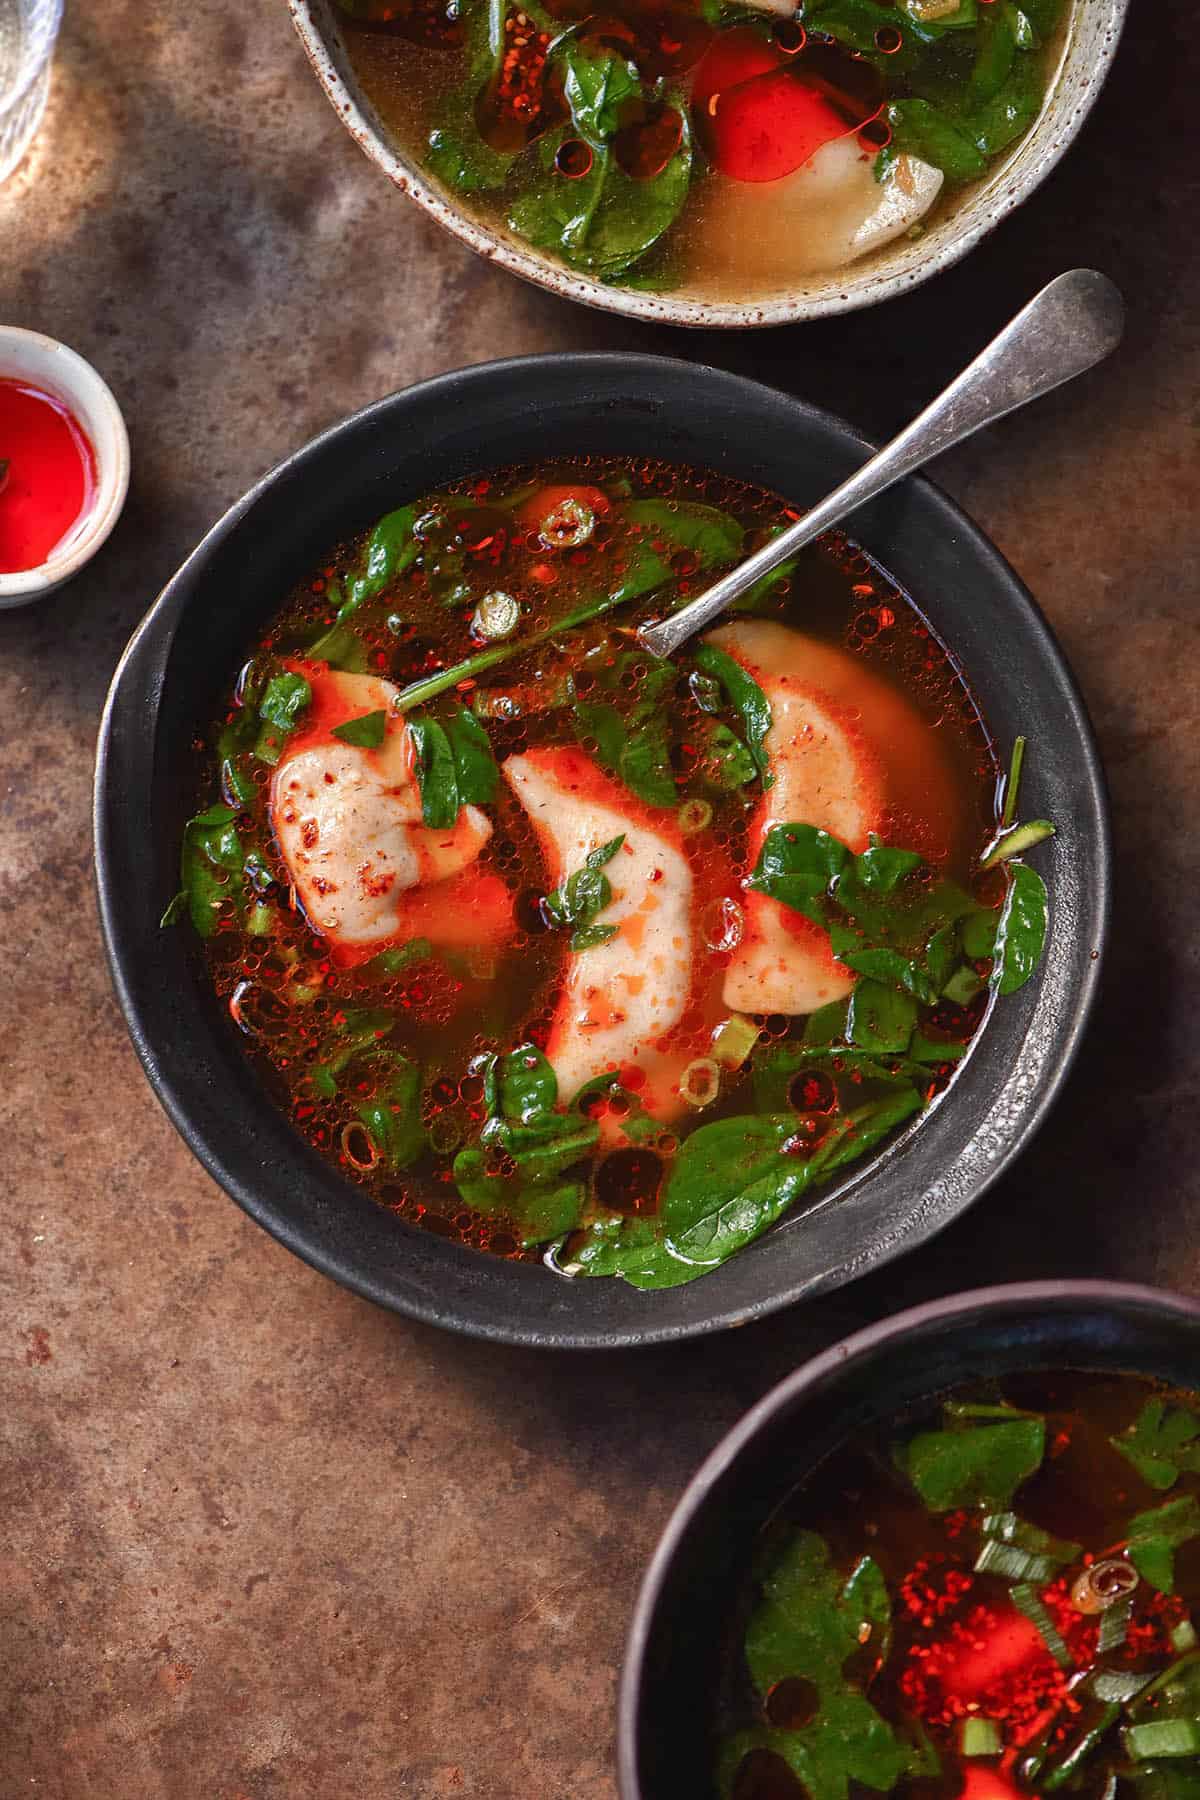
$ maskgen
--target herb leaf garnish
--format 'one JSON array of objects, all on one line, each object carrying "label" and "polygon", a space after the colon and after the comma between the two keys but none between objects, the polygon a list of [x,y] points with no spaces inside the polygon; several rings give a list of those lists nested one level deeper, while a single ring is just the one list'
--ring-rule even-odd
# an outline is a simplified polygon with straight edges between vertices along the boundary
[{"label": "herb leaf garnish", "polygon": [[580,1180],[571,1178],[570,1171],[593,1152],[599,1138],[599,1125],[574,1110],[560,1113],[557,1109],[557,1080],[552,1067],[538,1047],[528,1043],[505,1055],[489,1055],[482,1070],[488,1116],[477,1143],[460,1150],[453,1165],[454,1180],[465,1203],[486,1216],[503,1216],[517,1221],[524,1245],[536,1244],[561,1235],[577,1225],[587,1192]]},{"label": "herb leaf garnish", "polygon": [[750,1115],[717,1120],[690,1133],[672,1166],[656,1223],[641,1218],[598,1221],[574,1256],[578,1272],[586,1275],[619,1274],[636,1287],[650,1289],[681,1285],[709,1272],[766,1231],[807,1191],[830,1180],[841,1168],[862,1157],[922,1107],[922,1098],[915,1088],[907,1084],[837,1117],[817,1146],[805,1156],[795,1149],[806,1120],[798,1114]]},{"label": "herb leaf garnish", "polygon": [[875,1656],[887,1658],[892,1605],[881,1570],[870,1557],[862,1557],[845,1580],[837,1573],[826,1542],[813,1532],[798,1532],[770,1560],[761,1573],[762,1595],[746,1627],[745,1654],[750,1676],[762,1701],[779,1682],[798,1677],[812,1684],[818,1698],[815,1717],[797,1731],[762,1725],[734,1735],[722,1746],[717,1781],[723,1796],[732,1794],[741,1762],[754,1750],[770,1750],[791,1768],[812,1800],[845,1800],[855,1783],[887,1793],[911,1767],[913,1752],[844,1672],[847,1664],[868,1645]]},{"label": "herb leaf garnish", "polygon": [[750,674],[732,657],[711,643],[701,643],[696,650],[693,657],[698,668],[719,683],[730,703],[742,719],[747,746],[766,789],[774,784],[764,743],[772,722],[770,705],[763,690]]},{"label": "herb leaf garnish", "polygon": [[374,749],[379,748],[385,738],[387,715],[385,710],[379,709],[358,716],[331,728],[332,735],[353,746]]},{"label": "herb leaf garnish", "polygon": [[623,833],[588,852],[584,867],[571,873],[565,880],[542,900],[542,912],[549,923],[555,927],[576,926],[569,944],[572,952],[580,952],[607,941],[617,934],[617,925],[596,925],[592,921],[612,903],[612,888],[603,868],[626,842]]},{"label": "herb leaf garnish", "polygon": [[1128,1555],[1140,1574],[1163,1594],[1174,1593],[1174,1552],[1181,1545],[1200,1535],[1200,1500],[1190,1493],[1136,1516],[1129,1525]]},{"label": "herb leaf garnish", "polygon": [[943,1408],[944,1428],[920,1433],[906,1444],[897,1447],[894,1460],[913,1485],[926,1507],[936,1513],[977,1506],[1006,1507],[1021,1484],[1041,1466],[1045,1451],[1045,1420],[1038,1415],[1026,1414],[1008,1406],[989,1409],[984,1413]]},{"label": "herb leaf garnish", "polygon": [[209,938],[217,928],[218,910],[223,901],[232,897],[239,908],[245,899],[244,850],[236,827],[237,811],[220,803],[191,818],[185,825],[181,852],[180,889],[162,916],[161,926],[172,924],[186,911],[194,929],[203,938]]},{"label": "herb leaf garnish", "polygon": [[1150,1486],[1163,1491],[1173,1486],[1183,1472],[1200,1473],[1200,1419],[1186,1407],[1171,1405],[1159,1398],[1151,1398],[1143,1407],[1138,1417],[1127,1431],[1109,1440],[1115,1449],[1128,1460]]},{"label": "herb leaf garnish", "polygon": [[311,704],[312,690],[305,678],[288,670],[270,677],[259,704],[259,716],[263,722],[255,747],[256,753],[261,760],[273,765],[279,762],[285,740],[295,728],[300,714]]}]

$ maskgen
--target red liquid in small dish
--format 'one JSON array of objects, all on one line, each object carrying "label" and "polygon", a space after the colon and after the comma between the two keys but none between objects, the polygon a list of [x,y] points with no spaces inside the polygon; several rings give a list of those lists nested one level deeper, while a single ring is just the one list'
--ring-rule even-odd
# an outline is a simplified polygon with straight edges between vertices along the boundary
[{"label": "red liquid in small dish", "polygon": [[93,503],[96,490],[95,451],[78,421],[57,398],[20,380],[0,379],[0,465],[8,464],[7,475],[0,478],[0,573],[26,571],[44,563]]}]

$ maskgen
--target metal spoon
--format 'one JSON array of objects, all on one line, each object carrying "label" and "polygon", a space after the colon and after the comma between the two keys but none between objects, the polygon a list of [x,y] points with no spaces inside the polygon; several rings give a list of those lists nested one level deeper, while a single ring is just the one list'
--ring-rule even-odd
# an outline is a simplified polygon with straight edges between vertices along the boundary
[{"label": "metal spoon", "polygon": [[935,400],[902,432],[802,518],[671,616],[638,632],[640,644],[657,656],[667,658],[736,599],[814,538],[949,447],[1094,366],[1114,349],[1122,336],[1125,310],[1120,292],[1108,278],[1095,270],[1075,269],[1051,281]]}]

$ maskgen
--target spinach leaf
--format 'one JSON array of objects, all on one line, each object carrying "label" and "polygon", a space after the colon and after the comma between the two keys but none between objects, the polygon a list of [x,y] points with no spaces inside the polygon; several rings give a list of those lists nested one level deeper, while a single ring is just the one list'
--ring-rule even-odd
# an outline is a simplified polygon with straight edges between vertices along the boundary
[{"label": "spinach leaf", "polygon": [[765,788],[774,784],[765,748],[765,740],[771,726],[771,709],[763,690],[748,672],[731,657],[711,643],[701,643],[694,653],[694,660],[700,671],[718,681],[730,703],[742,719],[746,741]]},{"label": "spinach leaf", "polygon": [[532,1043],[528,1042],[499,1058],[495,1066],[495,1094],[493,1111],[500,1116],[527,1125],[539,1116],[553,1111],[558,1099],[557,1079],[552,1066],[542,1052]]},{"label": "spinach leaf", "polygon": [[826,925],[829,916],[822,904],[837,885],[837,879],[849,860],[849,851],[844,844],[812,824],[775,824],[766,835],[752,874],[747,885],[810,919],[813,925]]},{"label": "spinach leaf", "polygon": [[445,722],[445,731],[453,757],[458,797],[461,804],[489,805],[494,801],[499,781],[499,772],[486,730],[473,713],[464,708],[460,710]]},{"label": "spinach leaf", "polygon": [[[593,1152],[599,1138],[599,1125],[575,1112],[557,1113],[557,1079],[549,1062],[534,1044],[526,1043],[504,1056],[491,1056],[484,1074],[484,1092],[489,1115],[478,1144],[459,1151],[452,1170],[464,1202],[488,1216],[504,1216],[517,1222],[524,1244],[541,1242],[570,1230],[577,1223],[586,1196],[582,1182],[562,1180],[567,1171]],[[493,1164],[498,1152],[510,1160],[511,1172],[501,1174]]]},{"label": "spinach leaf", "polygon": [[581,698],[571,689],[577,736],[594,744],[598,760],[647,804],[664,807],[676,804],[677,788],[671,765],[669,716],[663,703],[664,694],[674,686],[675,670],[667,663],[650,663],[639,653],[624,653],[596,672],[601,689],[622,694],[624,681],[632,675],[639,676],[632,705],[624,712],[607,700]]},{"label": "spinach leaf", "polygon": [[684,1284],[710,1271],[758,1237],[810,1188],[829,1179],[842,1167],[865,1154],[922,1106],[921,1096],[911,1086],[841,1116],[809,1157],[794,1152],[802,1119],[797,1116],[749,1116],[714,1121],[686,1138],[663,1194],[656,1231],[626,1230],[623,1226],[593,1225],[575,1263],[581,1275],[618,1274],[638,1288],[655,1289]]},{"label": "spinach leaf", "polygon": [[846,1029],[847,1038],[852,1045],[876,1055],[906,1053],[917,1023],[918,1001],[911,993],[884,984],[865,974],[857,983],[851,996]]},{"label": "spinach leaf", "polygon": [[1153,1398],[1146,1402],[1134,1423],[1123,1433],[1109,1439],[1115,1449],[1128,1460],[1149,1485],[1161,1491],[1172,1487],[1182,1472],[1200,1473],[1200,1422],[1200,1418],[1186,1407],[1170,1405],[1162,1399]]},{"label": "spinach leaf", "polygon": [[444,830],[454,827],[459,809],[459,793],[454,755],[445,728],[435,720],[426,717],[409,719],[408,726],[416,753],[416,769],[421,792],[424,824],[433,829]]},{"label": "spinach leaf", "polygon": [[259,705],[259,714],[262,724],[255,747],[256,753],[261,760],[273,765],[279,761],[284,741],[295,728],[300,714],[311,704],[312,691],[307,679],[288,671],[272,675],[267,683]]},{"label": "spinach leaf", "polygon": [[956,184],[976,179],[986,171],[986,158],[967,131],[961,128],[948,114],[924,99],[910,98],[890,102],[886,108],[886,118],[892,134],[882,167],[888,167],[897,154],[910,154],[941,169],[947,181]]},{"label": "spinach leaf", "polygon": [[685,550],[695,555],[700,572],[722,563],[735,561],[743,553],[744,530],[732,516],[700,502],[670,502],[652,498],[631,500],[622,507],[621,517],[643,534],[629,546],[627,562],[609,597],[618,602],[636,598],[679,578],[670,558]]},{"label": "spinach leaf", "polygon": [[387,712],[379,709],[355,717],[331,728],[331,735],[353,746],[375,749],[382,745],[386,731]]},{"label": "spinach leaf", "polygon": [[766,1750],[781,1758],[799,1779],[810,1800],[846,1800],[855,1784],[888,1793],[913,1766],[913,1751],[865,1697],[845,1669],[866,1642],[879,1657],[886,1658],[890,1639],[891,1602],[881,1570],[871,1557],[862,1557],[845,1580],[837,1573],[827,1543],[813,1532],[798,1532],[773,1554],[761,1574],[761,1596],[748,1622],[745,1641],[746,1665],[762,1702],[780,1681],[798,1677],[816,1689],[816,1713],[799,1731],[761,1725],[735,1735],[723,1744],[718,1763],[718,1785],[723,1796],[733,1795],[741,1763],[751,1751]]},{"label": "spinach leaf", "polygon": [[[331,666],[364,672],[367,666],[364,645],[347,624],[368,602],[379,594],[414,562],[420,550],[413,533],[416,517],[415,507],[404,506],[390,512],[377,522],[368,537],[359,568],[349,578],[333,622],[309,648],[308,655]],[[343,591],[331,584],[331,598]]]},{"label": "spinach leaf", "polygon": [[1140,1574],[1160,1592],[1166,1594],[1174,1593],[1174,1551],[1184,1543],[1200,1535],[1200,1504],[1195,1495],[1189,1493],[1136,1516],[1129,1525],[1128,1555]]},{"label": "spinach leaf", "polygon": [[402,972],[408,967],[433,958],[434,953],[431,941],[424,937],[417,937],[403,944],[379,952],[357,968],[358,975],[370,979],[387,980]]},{"label": "spinach leaf", "polygon": [[1036,871],[1024,863],[1010,863],[1010,884],[999,919],[995,945],[996,963],[992,978],[1000,995],[1011,994],[1023,986],[1034,973],[1043,950],[1047,930],[1048,898],[1044,883]]},{"label": "spinach leaf", "polygon": [[310,1078],[313,1088],[322,1098],[331,1099],[337,1094],[339,1079],[352,1062],[366,1052],[387,1052],[386,1040],[395,1025],[394,1015],[385,1009],[347,1007],[342,1010],[339,1023],[324,1046],[321,1058],[312,1068]]},{"label": "spinach leaf", "polygon": [[223,901],[231,897],[240,908],[245,898],[244,851],[236,827],[237,812],[220,803],[191,818],[184,827],[180,870],[181,888],[162,917],[162,926],[174,923],[185,909],[196,932],[205,939],[216,931],[218,910]]},{"label": "spinach leaf", "polygon": [[597,924],[580,928],[572,934],[569,947],[572,953],[578,953],[598,946],[611,940],[617,934],[619,927],[611,924]]},{"label": "spinach leaf", "polygon": [[[612,902],[612,891],[608,878],[603,872],[604,865],[615,855],[625,841],[624,833],[591,851],[587,856],[584,867],[571,873],[562,884],[542,899],[542,912],[555,927],[574,926],[589,927],[596,916]],[[591,944],[574,941],[582,934],[577,931],[572,940],[572,949],[588,948]],[[606,928],[606,936],[615,935],[616,927]]]},{"label": "spinach leaf", "polygon": [[757,774],[757,765],[746,744],[721,721],[707,720],[702,740],[703,754],[700,773],[710,784],[723,791],[731,791],[754,780]]},{"label": "spinach leaf", "polygon": [[1007,1507],[1020,1485],[1041,1467],[1045,1451],[1045,1419],[1004,1406],[987,1409],[986,1421],[945,1407],[945,1428],[923,1432],[895,1451],[895,1463],[911,1482],[927,1509],[936,1513],[984,1505],[993,1508]]},{"label": "spinach leaf", "polygon": [[576,131],[590,144],[605,143],[620,129],[622,108],[642,99],[642,84],[636,65],[614,50],[596,47],[583,41],[567,38],[556,48],[556,59],[563,69],[563,96],[569,108]]},{"label": "spinach leaf", "polygon": [[427,1137],[421,1114],[421,1072],[418,1066],[403,1056],[394,1056],[392,1072],[384,1084],[358,1108],[357,1116],[369,1132],[385,1166],[393,1171],[403,1170],[415,1162],[425,1148]]},{"label": "spinach leaf", "polygon": [[[893,1091],[913,1086],[913,1076],[921,1073],[911,1062],[893,1060],[890,1067],[860,1050],[784,1041],[769,1044],[756,1052],[752,1064],[753,1089],[756,1106],[765,1113],[783,1113],[789,1105],[792,1086],[797,1076],[807,1073],[824,1073],[833,1080],[840,1100],[845,1098],[842,1089],[863,1091],[870,1083]],[[840,1018],[844,1020],[844,1005],[839,1005]],[[842,1035],[840,1022],[836,1035]]]},{"label": "spinach leaf", "polygon": [[556,172],[555,159],[562,144],[580,133],[574,122],[544,137],[538,146],[541,174],[532,187],[513,202],[507,218],[510,228],[539,248],[553,249],[573,268],[610,281],[621,276],[662,237],[675,220],[688,194],[692,162],[692,140],[686,115],[681,115],[681,138],[677,150],[658,175],[645,179],[632,179],[621,168],[607,142],[592,144],[592,166],[585,176],[568,181]]},{"label": "spinach leaf", "polygon": [[505,25],[508,9],[507,0],[467,0],[460,12],[466,40],[467,74],[463,85],[443,103],[429,137],[426,165],[438,179],[461,192],[474,193],[502,187],[514,162],[514,152],[494,150],[480,135],[475,112],[476,101],[486,86],[498,78],[505,52]]}]

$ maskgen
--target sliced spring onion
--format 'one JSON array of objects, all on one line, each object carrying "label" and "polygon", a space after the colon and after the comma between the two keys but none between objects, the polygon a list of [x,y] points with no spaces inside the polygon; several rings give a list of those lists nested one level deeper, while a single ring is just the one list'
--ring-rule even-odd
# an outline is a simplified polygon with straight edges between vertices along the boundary
[{"label": "sliced spring onion", "polygon": [[961,1721],[959,1736],[959,1747],[961,1755],[966,1758],[995,1756],[1001,1753],[1003,1746],[1000,1730],[996,1721],[988,1717],[974,1716]]},{"label": "sliced spring onion", "polygon": [[1132,1612],[1133,1601],[1132,1594],[1125,1594],[1101,1613],[1097,1652],[1103,1655],[1112,1653],[1124,1644]]},{"label": "sliced spring onion", "polygon": [[1092,1697],[1106,1704],[1124,1705],[1139,1695],[1153,1678],[1153,1672],[1146,1673],[1123,1669],[1097,1669],[1084,1684],[1084,1690]]},{"label": "sliced spring onion", "polygon": [[1173,1649],[1177,1652],[1182,1654],[1195,1648],[1198,1641],[1196,1630],[1190,1618],[1184,1618],[1172,1630],[1170,1634],[1170,1641]]},{"label": "sliced spring onion", "polygon": [[542,519],[539,529],[540,542],[549,550],[579,548],[590,540],[595,532],[596,518],[594,511],[575,496],[566,496]]},{"label": "sliced spring onion", "polygon": [[273,907],[263,902],[258,902],[247,913],[245,928],[248,934],[255,936],[269,936],[274,926],[275,912]]},{"label": "sliced spring onion", "polygon": [[905,0],[904,10],[919,23],[931,23],[952,15],[961,9],[962,0]]},{"label": "sliced spring onion", "polygon": [[479,602],[472,619],[472,628],[477,636],[493,641],[498,641],[510,637],[520,622],[520,609],[518,601],[509,593],[499,590],[486,594]]},{"label": "sliced spring onion", "polygon": [[1134,1761],[1142,1761],[1154,1758],[1188,1757],[1200,1754],[1200,1720],[1179,1718],[1154,1721],[1125,1728],[1120,1735],[1126,1754]]},{"label": "sliced spring onion", "polygon": [[734,1013],[719,1026],[713,1036],[712,1053],[714,1058],[722,1067],[732,1070],[742,1068],[759,1038],[762,1028],[743,1015]]},{"label": "sliced spring onion", "polygon": [[1067,1646],[1035,1588],[1026,1584],[1017,1584],[1012,1590],[1011,1597],[1015,1606],[1034,1624],[1047,1649],[1062,1669],[1073,1668],[1073,1659]]},{"label": "sliced spring onion", "polygon": [[1063,1758],[1041,1777],[1039,1785],[1043,1793],[1053,1792],[1071,1782],[1083,1764],[1097,1747],[1120,1716],[1120,1706],[1111,1702],[1099,1718],[1075,1743]]},{"label": "sliced spring onion", "polygon": [[1058,1563],[1065,1564],[1078,1560],[1082,1553],[1082,1545],[1070,1541],[1058,1539],[1010,1511],[986,1515],[982,1523],[982,1536],[1049,1558]]},{"label": "sliced spring onion", "polygon": [[982,991],[984,984],[972,969],[965,965],[961,965],[946,983],[942,991],[944,997],[959,1006],[966,1006]]},{"label": "sliced spring onion", "polygon": [[680,1093],[685,1102],[694,1109],[699,1110],[711,1104],[717,1098],[720,1088],[720,1068],[717,1062],[711,1058],[696,1058],[685,1070],[680,1085]]},{"label": "sliced spring onion", "polygon": [[692,835],[706,828],[712,817],[712,807],[707,801],[700,799],[688,799],[679,809],[677,817],[680,830],[685,835]]},{"label": "sliced spring onion", "polygon": [[990,1573],[1014,1582],[1045,1583],[1053,1579],[1060,1565],[1054,1558],[1022,1549],[1016,1545],[987,1538],[974,1565],[975,1573]]},{"label": "sliced spring onion", "polygon": [[1056,828],[1050,821],[1042,819],[1031,821],[1018,825],[1003,833],[996,839],[981,860],[980,867],[985,870],[994,868],[1004,861],[1016,856],[1054,835]]},{"label": "sliced spring onion", "polygon": [[1005,789],[1001,821],[1002,828],[1007,828],[1015,822],[1020,784],[1027,739],[1019,735],[1014,741]]}]

